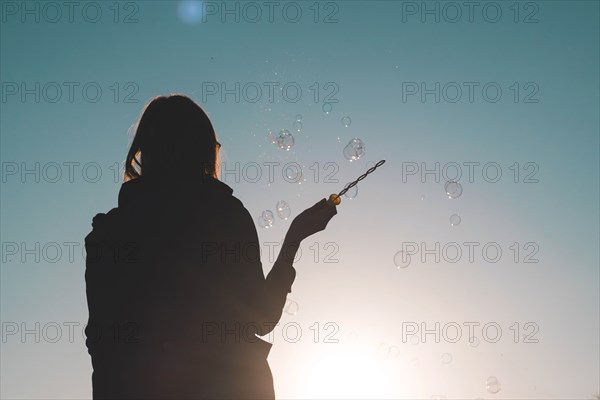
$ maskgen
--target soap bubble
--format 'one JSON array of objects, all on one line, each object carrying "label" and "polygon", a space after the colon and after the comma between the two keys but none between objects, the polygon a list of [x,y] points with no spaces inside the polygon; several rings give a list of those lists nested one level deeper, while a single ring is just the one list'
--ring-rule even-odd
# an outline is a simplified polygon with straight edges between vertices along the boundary
[{"label": "soap bubble", "polygon": [[276,208],[276,212],[279,218],[286,220],[291,214],[291,209],[289,205],[286,201],[282,200],[277,203]]},{"label": "soap bubble", "polygon": [[420,198],[420,200],[425,200],[425,195],[421,195]]},{"label": "soap bubble", "polygon": [[323,112],[326,112],[324,113],[329,114],[332,110],[332,104],[330,103],[324,103],[322,107]]},{"label": "soap bubble", "polygon": [[410,341],[412,345],[417,345],[421,342],[420,341],[419,337],[415,334],[413,336],[412,334]]},{"label": "soap bubble", "polygon": [[268,210],[264,210],[261,215],[262,218],[267,222],[272,224],[274,220],[274,215],[272,211]]},{"label": "soap bubble", "polygon": [[448,181],[447,183],[446,181],[444,188],[448,198],[453,199],[460,197],[463,191],[462,185],[458,182],[454,181]]},{"label": "soap bubble", "polygon": [[267,229],[271,228],[273,225],[273,221],[268,221],[263,218],[261,214],[258,219],[258,223],[260,227]]},{"label": "soap bubble", "polygon": [[469,339],[470,345],[470,346],[474,348],[479,346],[480,342],[478,338],[477,337],[473,337]]},{"label": "soap bubble", "polygon": [[[359,186],[355,185],[347,191],[344,195],[349,199],[353,199],[357,196],[358,192],[358,187]],[[350,183],[349,183],[344,187],[346,188],[348,187]]]},{"label": "soap bubble", "polygon": [[273,144],[277,143],[278,139],[274,132],[270,129],[268,129],[267,134],[266,136],[268,141]]},{"label": "soap bubble", "polygon": [[397,269],[401,269],[405,268],[409,266],[411,262],[411,258],[410,254],[401,250],[397,252],[396,252],[394,256],[394,264],[396,265]]},{"label": "soap bubble", "polygon": [[341,138],[338,136],[336,139],[337,142],[340,143],[341,143]]},{"label": "soap bubble", "polygon": [[292,183],[299,183],[301,184],[304,180],[302,169],[298,164],[290,163],[285,166],[284,172],[284,177],[287,182]]},{"label": "soap bubble", "polygon": [[343,153],[345,158],[350,161],[354,161],[360,159],[365,153],[366,148],[362,140],[358,138],[352,138],[348,144],[344,149]]},{"label": "soap bubble", "polygon": [[294,138],[292,134],[287,130],[286,129],[282,129],[279,134],[277,138],[277,143],[279,147],[280,148],[285,150],[288,151],[294,146]]},{"label": "soap bubble", "polygon": [[498,393],[501,389],[501,385],[497,378],[493,376],[491,376],[487,378],[486,383],[486,389],[489,393],[494,394]]},{"label": "soap bubble", "polygon": [[387,353],[388,356],[394,358],[398,357],[400,354],[400,350],[397,346],[393,345],[388,348]]},{"label": "soap bubble", "polygon": [[450,222],[451,226],[456,226],[460,224],[461,222],[461,218],[458,214],[454,214],[450,216]]},{"label": "soap bubble", "polygon": [[361,139],[357,138],[353,138],[348,143],[344,149],[344,156],[347,160],[351,161],[355,161],[359,159],[365,155],[365,149],[366,151],[365,145]]},{"label": "soap bubble", "polygon": [[293,127],[296,132],[300,132],[301,131],[303,126],[301,121],[299,120],[298,120],[293,123]]},{"label": "soap bubble", "polygon": [[349,116],[346,116],[342,117],[341,121],[344,127],[349,127],[351,123],[351,118]]},{"label": "soap bubble", "polygon": [[299,306],[297,302],[293,300],[289,299],[286,299],[286,303],[284,307],[284,311],[289,315],[297,315],[297,314],[299,310]]},{"label": "soap bubble", "polygon": [[451,363],[453,358],[451,354],[449,353],[443,353],[441,356],[441,362],[444,364],[449,364]]},{"label": "soap bubble", "polygon": [[302,116],[301,114],[297,114],[296,117],[296,121],[300,121],[302,120]]}]

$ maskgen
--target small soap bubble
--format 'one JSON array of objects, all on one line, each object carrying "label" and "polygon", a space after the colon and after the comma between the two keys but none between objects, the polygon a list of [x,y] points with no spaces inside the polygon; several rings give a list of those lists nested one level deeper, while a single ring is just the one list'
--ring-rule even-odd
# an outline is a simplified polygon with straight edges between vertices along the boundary
[{"label": "small soap bubble", "polygon": [[279,147],[280,148],[284,150],[289,151],[294,145],[294,138],[292,134],[287,130],[286,129],[282,129],[279,134],[277,138],[277,143]]},{"label": "small soap bubble", "polygon": [[400,350],[397,346],[393,345],[388,348],[387,353],[388,356],[394,358],[398,357],[400,354]]},{"label": "small soap bubble", "polygon": [[462,185],[458,182],[454,181],[447,181],[444,186],[446,194],[447,194],[448,198],[453,199],[460,197],[463,191]]},{"label": "small soap bubble", "polygon": [[423,200],[421,201],[425,200],[425,195],[421,195],[420,198],[420,200]]},{"label": "small soap bubble", "polygon": [[284,170],[284,177],[287,182],[292,183],[297,183],[301,184],[304,180],[304,178],[302,170],[297,164],[288,164]]},{"label": "small soap bubble", "polygon": [[411,336],[410,341],[412,345],[418,345],[420,342],[420,340],[417,334]]},{"label": "small soap bubble", "polygon": [[460,224],[461,222],[461,217],[457,214],[452,214],[450,217],[450,222],[451,226],[456,226]]},{"label": "small soap bubble", "polygon": [[[410,254],[400,250],[400,251],[396,252],[393,259],[394,261],[395,266],[399,269],[403,269],[409,266],[411,262],[411,258]],[[417,341],[418,341],[418,337],[417,336],[413,336],[413,338],[417,337]],[[411,337],[411,341],[412,343],[412,339]]]},{"label": "small soap bubble", "polygon": [[480,342],[478,338],[476,337],[471,337],[469,341],[470,342],[470,346],[474,348],[479,346]]},{"label": "small soap bubble", "polygon": [[443,353],[441,356],[441,362],[444,364],[449,364],[451,363],[453,358],[451,354],[449,353]]},{"label": "small soap bubble", "polygon": [[344,149],[343,153],[345,158],[350,161],[355,161],[361,158],[365,154],[366,148],[363,141],[358,138],[353,138],[349,142]]},{"label": "small soap bubble", "polygon": [[300,121],[302,120],[302,116],[301,114],[297,114],[296,117],[296,121]]},{"label": "small soap bubble", "polygon": [[351,118],[349,116],[345,116],[341,118],[342,125],[345,127],[349,127],[351,123]]},{"label": "small soap bubble", "polygon": [[498,393],[501,389],[501,385],[497,378],[493,376],[489,376],[491,377],[488,377],[485,383],[486,385],[486,389],[489,393],[494,394]]},{"label": "small soap bubble", "polygon": [[324,103],[322,107],[323,112],[326,112],[324,113],[329,114],[332,110],[332,104],[330,103]]},{"label": "small soap bubble", "polygon": [[288,218],[291,214],[291,209],[289,205],[286,201],[282,200],[277,203],[276,208],[276,212],[279,218],[286,220],[288,219]]},{"label": "small soap bubble", "polygon": [[272,211],[269,210],[265,210],[261,213],[261,217],[267,222],[272,224],[274,220],[274,215]]},{"label": "small soap bubble", "polygon": [[[347,191],[344,195],[345,196],[349,199],[353,199],[357,196],[358,192],[358,187],[359,186],[355,185]],[[345,187],[346,189],[349,185],[349,182]]]},{"label": "small soap bubble", "polygon": [[260,227],[267,229],[271,228],[272,226],[272,221],[266,221],[261,215],[258,219],[258,223]]},{"label": "small soap bubble", "polygon": [[293,127],[296,132],[300,132],[301,131],[303,126],[301,121],[298,120],[293,123]]},{"label": "small soap bubble", "polygon": [[293,300],[289,299],[287,299],[284,307],[284,311],[289,315],[297,315],[297,314],[299,310],[299,306],[297,302]]},{"label": "small soap bubble", "polygon": [[267,134],[266,136],[268,141],[273,144],[277,143],[278,139],[278,138],[275,134],[271,129],[268,129]]},{"label": "small soap bubble", "polygon": [[341,143],[341,138],[338,136],[336,139],[337,143]]}]

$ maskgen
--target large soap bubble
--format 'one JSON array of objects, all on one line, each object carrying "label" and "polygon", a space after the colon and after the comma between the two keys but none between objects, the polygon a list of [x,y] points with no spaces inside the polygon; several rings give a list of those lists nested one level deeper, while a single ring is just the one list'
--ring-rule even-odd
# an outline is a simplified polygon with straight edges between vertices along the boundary
[{"label": "large soap bubble", "polygon": [[289,151],[294,145],[294,138],[292,134],[287,130],[286,129],[282,129],[279,134],[277,138],[277,143],[278,147],[284,150]]},{"label": "large soap bubble", "polygon": [[357,138],[353,138],[349,142],[344,149],[343,153],[345,158],[350,161],[355,161],[361,158],[365,154],[366,148],[364,143],[361,139]]}]

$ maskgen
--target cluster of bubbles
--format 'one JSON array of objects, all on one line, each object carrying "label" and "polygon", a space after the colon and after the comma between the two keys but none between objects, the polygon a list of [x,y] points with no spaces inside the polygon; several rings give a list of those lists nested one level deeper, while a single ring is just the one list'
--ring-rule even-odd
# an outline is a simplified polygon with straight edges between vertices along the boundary
[{"label": "cluster of bubbles", "polygon": [[342,125],[347,128],[348,127],[349,127],[351,123],[351,118],[349,116],[345,116],[341,118]]},{"label": "cluster of bubbles", "polygon": [[[271,143],[276,145],[283,150],[288,151],[294,146],[295,142],[294,136],[291,132],[286,129],[281,129],[279,134],[275,134],[270,128],[267,132],[267,140]],[[297,114],[294,122],[293,123],[293,132],[300,133],[303,127],[301,114]]]},{"label": "cluster of bubbles", "polygon": [[[458,181],[447,181],[444,186],[445,192],[449,199],[456,199],[461,196],[463,191],[462,186]],[[460,215],[455,213],[451,215],[449,219],[451,226],[456,226],[460,225],[461,221]]]},{"label": "cluster of bubbles", "polygon": [[297,315],[297,314],[299,310],[299,304],[295,301],[291,299],[287,298],[286,301],[284,308],[284,312],[289,315]]},{"label": "cluster of bubbles", "polygon": [[354,138],[344,147],[343,154],[346,159],[352,162],[358,160],[364,156],[366,150],[364,142],[358,138]]},{"label": "cluster of bubbles", "polygon": [[[457,181],[451,180],[445,182],[444,186],[444,190],[449,200],[450,199],[457,199],[462,195],[463,191],[462,185]],[[403,251],[399,251],[394,254],[393,260],[395,265],[397,269],[403,269],[409,266],[411,260],[409,254],[405,254]],[[460,225],[462,221],[461,216],[457,213],[453,213],[449,218],[450,225],[453,227]],[[421,201],[425,200],[425,196],[423,194],[419,197]],[[344,154],[346,155],[346,150],[344,150]],[[472,347],[476,347],[478,343]]]},{"label": "cluster of bubbles", "polygon": [[[263,228],[267,229],[272,227],[275,219],[272,210],[264,210],[261,214],[258,219],[258,224]],[[276,205],[276,210],[277,216],[281,219],[287,220],[291,214],[291,208],[287,202],[281,199]]]}]

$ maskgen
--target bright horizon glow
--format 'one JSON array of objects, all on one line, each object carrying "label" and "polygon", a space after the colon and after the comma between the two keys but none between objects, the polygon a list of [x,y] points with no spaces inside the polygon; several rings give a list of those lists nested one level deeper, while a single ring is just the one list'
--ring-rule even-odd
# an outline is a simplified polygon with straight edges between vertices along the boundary
[{"label": "bright horizon glow", "polygon": [[369,347],[357,345],[341,345],[323,355],[318,352],[310,353],[301,363],[306,374],[302,379],[302,386],[294,388],[298,399],[364,399],[371,398],[375,399],[397,397],[392,390],[397,384],[398,377],[394,377],[389,363],[372,351]]}]

